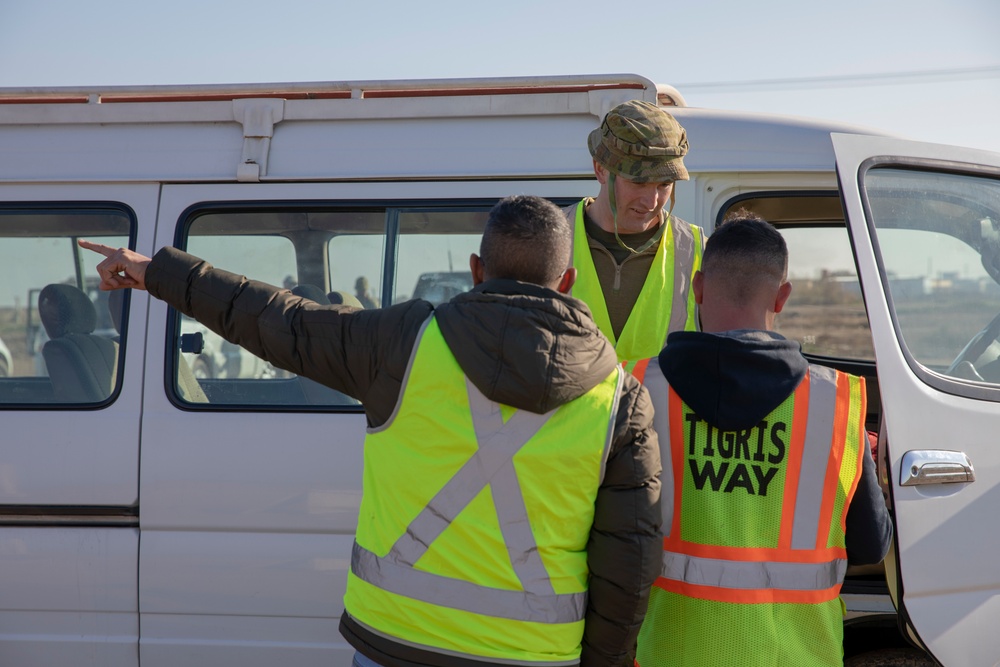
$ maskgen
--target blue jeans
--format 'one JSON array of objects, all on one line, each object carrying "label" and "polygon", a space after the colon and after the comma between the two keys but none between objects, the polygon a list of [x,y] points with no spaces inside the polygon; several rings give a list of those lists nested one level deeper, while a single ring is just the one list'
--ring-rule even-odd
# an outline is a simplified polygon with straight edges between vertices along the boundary
[{"label": "blue jeans", "polygon": [[355,652],[352,663],[352,667],[383,667],[360,652]]}]

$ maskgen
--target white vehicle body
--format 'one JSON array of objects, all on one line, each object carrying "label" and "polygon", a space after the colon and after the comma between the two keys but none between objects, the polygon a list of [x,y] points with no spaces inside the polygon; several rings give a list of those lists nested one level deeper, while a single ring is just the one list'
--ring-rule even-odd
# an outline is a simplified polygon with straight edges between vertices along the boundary
[{"label": "white vehicle body", "polygon": [[[166,244],[183,247],[224,268],[279,284],[286,274],[328,292],[350,287],[363,269],[384,305],[409,296],[421,275],[464,273],[486,211],[498,198],[517,193],[542,195],[564,204],[598,192],[584,138],[611,107],[630,98],[661,101],[688,131],[690,181],[677,183],[675,214],[711,230],[727,210],[748,204],[787,232],[793,257],[837,258],[816,282],[815,288],[851,283],[836,299],[864,291],[856,328],[874,354],[820,349],[816,360],[869,376],[870,428],[880,434],[879,466],[896,524],[895,545],[885,573],[861,574],[846,587],[848,655],[904,644],[896,625],[944,665],[986,665],[1000,661],[1000,571],[993,559],[1000,542],[990,528],[1000,508],[1000,448],[990,444],[1000,425],[1000,384],[986,372],[1000,344],[973,336],[997,313],[969,300],[983,320],[969,333],[957,332],[976,352],[925,352],[910,339],[911,322],[939,311],[932,298],[967,281],[992,299],[980,271],[954,275],[903,263],[905,223],[884,200],[927,201],[936,217],[975,211],[981,235],[972,243],[985,256],[1000,221],[1000,155],[912,142],[833,123],[690,108],[677,91],[633,75],[595,77],[94,89],[0,90],[0,257],[6,257],[4,283],[20,280],[11,296],[0,292],[0,309],[17,309],[28,290],[68,280],[84,287],[99,258],[71,250],[77,235],[103,239],[151,255]],[[61,402],[53,398],[54,377],[13,372],[0,382],[5,437],[0,440],[0,663],[14,665],[173,666],[348,665],[353,652],[337,631],[359,504],[365,418],[356,402],[273,372],[199,378],[194,393],[182,388],[186,357],[179,334],[193,331],[162,303],[137,292],[126,299],[113,384],[98,400]],[[8,259],[32,254],[47,272],[28,275]],[[905,190],[909,177],[960,183]],[[808,352],[829,333],[821,328],[801,333]],[[16,370],[35,367],[18,361],[18,348],[4,329]],[[826,232],[840,236],[843,248],[825,248]],[[823,316],[837,310],[824,301],[813,311]],[[919,231],[948,234],[925,222]],[[778,323],[797,335],[792,319]]]}]

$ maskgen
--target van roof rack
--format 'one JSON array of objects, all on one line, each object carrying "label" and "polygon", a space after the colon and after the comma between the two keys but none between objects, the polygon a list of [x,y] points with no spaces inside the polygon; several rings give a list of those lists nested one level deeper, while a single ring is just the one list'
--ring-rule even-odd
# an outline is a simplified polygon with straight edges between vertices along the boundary
[{"label": "van roof rack", "polygon": [[579,75],[535,77],[473,78],[254,84],[211,84],[142,86],[19,88],[0,88],[0,104],[98,104],[164,102],[200,102],[225,101],[246,98],[277,98],[289,100],[407,98],[593,92],[634,89],[650,92],[661,106],[686,106],[684,99],[676,89],[633,74],[612,74],[608,75]]}]

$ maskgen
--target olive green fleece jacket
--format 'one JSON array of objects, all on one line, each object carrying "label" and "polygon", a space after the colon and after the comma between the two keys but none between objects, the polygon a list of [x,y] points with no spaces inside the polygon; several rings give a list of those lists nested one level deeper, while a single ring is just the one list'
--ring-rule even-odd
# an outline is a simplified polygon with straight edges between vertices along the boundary
[{"label": "olive green fleece jacket", "polygon": [[[607,377],[616,364],[616,353],[593,321],[584,302],[540,286],[509,280],[490,280],[436,308],[420,299],[373,311],[319,304],[282,289],[221,270],[193,256],[170,247],[159,250],[146,270],[145,281],[149,293],[277,367],[302,375],[361,400],[370,426],[376,427],[388,420],[400,398],[402,382],[422,323],[433,314],[447,343],[466,375],[489,399],[538,413],[549,411],[584,394]],[[591,573],[581,659],[583,667],[609,666],[627,663],[646,610],[649,591],[660,570],[659,447],[652,425],[652,407],[646,390],[629,374],[623,384],[604,480],[598,490],[588,546],[588,563]],[[486,666],[489,662],[442,656],[367,633],[345,613],[340,630],[356,648],[383,665]]]}]

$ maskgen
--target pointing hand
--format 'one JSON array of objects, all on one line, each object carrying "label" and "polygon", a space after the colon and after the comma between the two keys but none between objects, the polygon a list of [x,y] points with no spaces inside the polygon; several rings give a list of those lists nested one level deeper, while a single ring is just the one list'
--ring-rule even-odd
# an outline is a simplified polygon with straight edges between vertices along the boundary
[{"label": "pointing hand", "polygon": [[106,257],[96,266],[100,279],[100,289],[104,291],[127,288],[131,288],[145,290],[144,278],[146,269],[151,260],[146,256],[126,248],[114,248],[102,244],[80,239],[78,243],[80,247],[94,251]]}]

